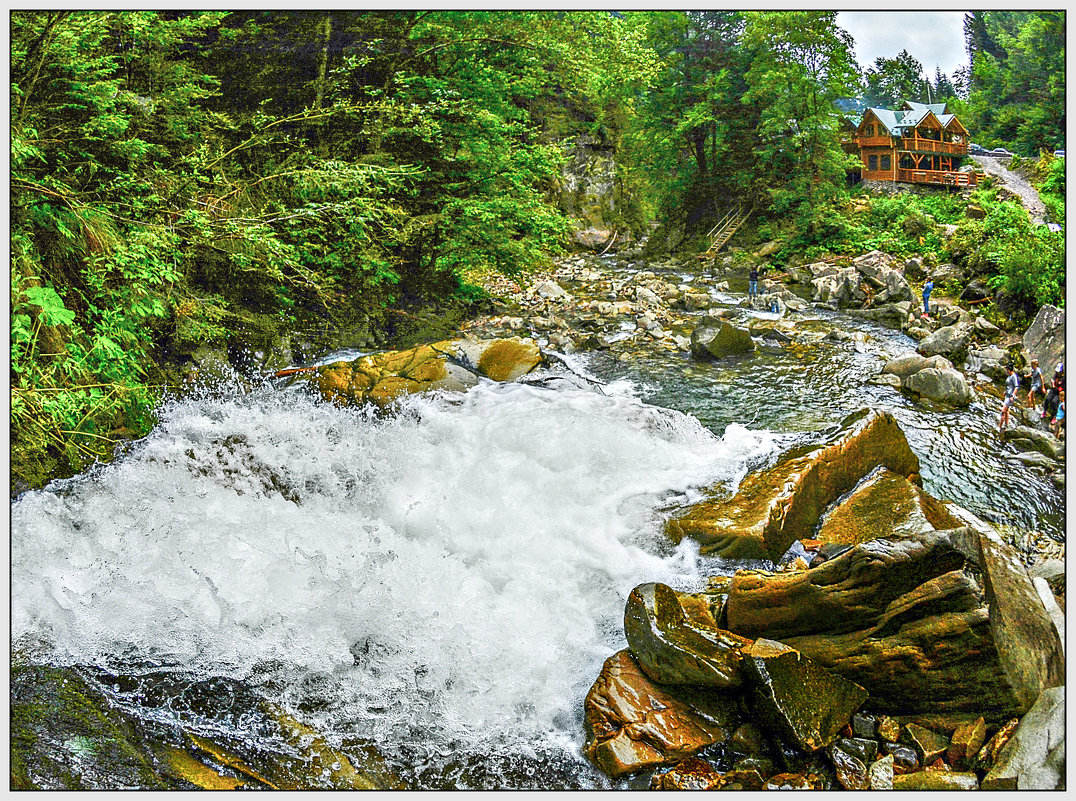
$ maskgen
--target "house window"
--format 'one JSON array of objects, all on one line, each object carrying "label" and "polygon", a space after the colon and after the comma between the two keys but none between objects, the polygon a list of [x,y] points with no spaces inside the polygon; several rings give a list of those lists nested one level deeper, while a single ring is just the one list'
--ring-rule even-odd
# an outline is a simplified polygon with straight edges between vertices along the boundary
[{"label": "house window", "polygon": [[881,155],[881,170],[887,170],[891,169],[892,164],[890,155]]},{"label": "house window", "polygon": [[874,124],[868,124],[865,128],[865,134],[869,137],[874,136]]},{"label": "house window", "polygon": [[878,157],[875,155],[870,155],[868,159],[868,166],[869,170],[878,170]]}]

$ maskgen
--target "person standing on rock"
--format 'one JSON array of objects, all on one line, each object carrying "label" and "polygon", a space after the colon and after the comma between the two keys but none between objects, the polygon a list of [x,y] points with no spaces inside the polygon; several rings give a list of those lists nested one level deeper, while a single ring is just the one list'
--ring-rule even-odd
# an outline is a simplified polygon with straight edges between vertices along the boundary
[{"label": "person standing on rock", "polygon": [[1037,359],[1032,359],[1031,363],[1032,369],[1029,377],[1030,385],[1027,404],[1029,408],[1034,409],[1037,407],[1036,398],[1040,396],[1045,400],[1045,394],[1043,386],[1043,379],[1041,370]]},{"label": "person standing on rock", "polygon": [[1055,416],[1051,422],[1051,427],[1055,436],[1060,438],[1061,434],[1061,430],[1065,425],[1065,393],[1063,389],[1059,392],[1059,405]]},{"label": "person standing on rock", "polygon": [[1007,426],[1009,421],[1009,409],[1015,398],[1017,390],[1019,386],[1019,378],[1012,364],[1010,363],[1005,366],[1007,374],[1006,383],[1006,388],[999,425],[999,430],[1003,432]]},{"label": "person standing on rock", "polygon": [[923,299],[924,308],[922,317],[929,318],[930,315],[929,300],[930,295],[934,287],[933,281],[931,276],[927,276],[927,281],[924,286],[922,295]]},{"label": "person standing on rock", "polygon": [[752,266],[749,272],[749,283],[748,290],[749,300],[754,300],[758,294],[758,283],[759,271],[757,266]]}]

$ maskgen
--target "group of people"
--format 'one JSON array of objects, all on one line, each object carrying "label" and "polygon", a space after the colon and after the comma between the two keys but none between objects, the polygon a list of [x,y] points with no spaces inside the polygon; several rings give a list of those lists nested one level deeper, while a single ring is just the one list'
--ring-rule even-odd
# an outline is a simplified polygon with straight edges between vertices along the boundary
[{"label": "group of people", "polygon": [[[1059,363],[1052,380],[1049,389],[1044,389],[1044,379],[1037,359],[1031,359],[1031,373],[1026,377],[1029,383],[1027,407],[1040,413],[1041,420],[1049,420],[1049,426],[1054,435],[1060,437],[1061,431],[1065,426],[1065,382],[1064,363]],[[1019,376],[1011,363],[1006,365],[1007,376],[1003,404],[999,426],[1000,431],[1004,431],[1009,421],[1009,410],[1015,399],[1020,383]],[[1042,408],[1037,407],[1039,398],[1042,403]]]}]

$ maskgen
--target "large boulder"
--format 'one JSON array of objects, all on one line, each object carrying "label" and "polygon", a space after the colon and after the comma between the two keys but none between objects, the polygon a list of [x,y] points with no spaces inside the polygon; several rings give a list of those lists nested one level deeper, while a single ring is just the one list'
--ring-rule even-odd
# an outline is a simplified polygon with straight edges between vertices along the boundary
[{"label": "large boulder", "polygon": [[949,511],[963,523],[975,521],[975,525],[940,531],[923,531],[912,537],[871,540],[804,572],[739,571],[732,580],[724,612],[726,629],[743,637],[777,639],[830,670],[868,689],[875,709],[889,714],[942,713],[976,713],[1000,721],[1027,711],[1043,689],[1063,683],[1064,661],[1061,642],[1017,553],[969,513],[949,505]]},{"label": "large boulder", "polygon": [[705,325],[695,329],[691,335],[691,352],[694,357],[705,360],[719,359],[726,356],[751,352],[756,348],[748,330],[722,320],[718,320],[714,323]]},{"label": "large boulder", "polygon": [[676,763],[713,744],[725,742],[735,728],[730,712],[736,704],[727,698],[685,688],[661,687],[647,677],[627,650],[622,650],[606,660],[600,674],[584,700],[584,719],[586,738],[584,753],[596,766],[611,777],[616,778],[647,768]]},{"label": "large boulder", "polygon": [[919,396],[950,406],[968,406],[974,399],[974,393],[967,383],[962,373],[954,369],[943,369],[927,368],[909,376],[903,385],[905,389]]},{"label": "large boulder", "polygon": [[909,480],[918,481],[919,463],[892,414],[864,410],[849,417],[820,444],[793,449],[770,469],[748,474],[731,499],[723,489],[716,490],[713,496],[693,506],[685,514],[668,520],[665,531],[676,541],[689,536],[699,541],[703,553],[730,558],[767,558],[777,561],[795,540],[809,537],[826,507],[853,487],[880,464]]},{"label": "large boulder", "polygon": [[349,362],[339,361],[320,367],[310,375],[312,381],[325,399],[341,405],[356,405],[369,402],[385,408],[402,395],[434,390],[462,391],[478,383],[480,376],[497,381],[511,381],[533,370],[545,361],[536,343],[531,339],[511,338],[478,341],[468,340],[453,340],[424,345],[406,350],[371,354]]},{"label": "large boulder", "polygon": [[1031,357],[1038,358],[1043,375],[1048,381],[1053,374],[1058,364],[1064,360],[1065,342],[1065,311],[1050,305],[1041,307],[1033,323],[1024,334],[1022,340],[1023,350]]}]

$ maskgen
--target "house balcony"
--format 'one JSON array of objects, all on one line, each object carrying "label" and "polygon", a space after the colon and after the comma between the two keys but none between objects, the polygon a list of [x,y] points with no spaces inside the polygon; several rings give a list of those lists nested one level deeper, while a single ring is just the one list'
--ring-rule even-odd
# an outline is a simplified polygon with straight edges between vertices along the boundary
[{"label": "house balcony", "polygon": [[962,187],[976,187],[978,177],[976,173],[969,172],[920,170],[912,169],[898,169],[896,180],[900,182]]},{"label": "house balcony", "polygon": [[860,148],[871,147],[879,147],[892,148],[896,142],[891,136],[855,136],[855,142]]},{"label": "house balcony", "polygon": [[901,138],[899,147],[902,151],[936,153],[956,155],[967,155],[968,147],[966,143],[945,142],[915,137]]}]

